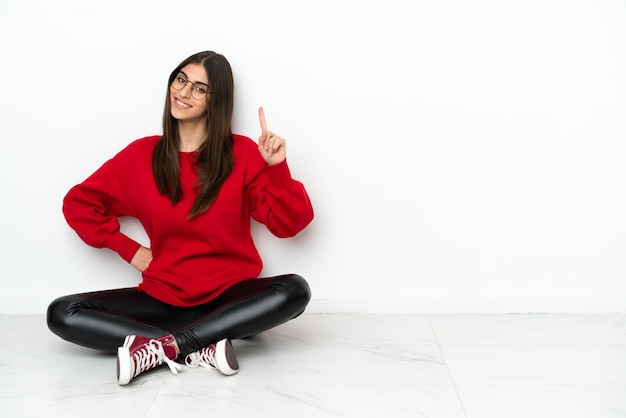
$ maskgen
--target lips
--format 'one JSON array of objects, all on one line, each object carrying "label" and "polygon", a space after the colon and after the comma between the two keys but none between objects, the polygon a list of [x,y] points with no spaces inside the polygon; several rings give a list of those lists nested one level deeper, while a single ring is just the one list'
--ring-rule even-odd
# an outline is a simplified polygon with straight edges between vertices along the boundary
[{"label": "lips", "polygon": [[174,103],[177,108],[182,109],[188,109],[192,107],[192,106],[179,100],[175,98]]}]

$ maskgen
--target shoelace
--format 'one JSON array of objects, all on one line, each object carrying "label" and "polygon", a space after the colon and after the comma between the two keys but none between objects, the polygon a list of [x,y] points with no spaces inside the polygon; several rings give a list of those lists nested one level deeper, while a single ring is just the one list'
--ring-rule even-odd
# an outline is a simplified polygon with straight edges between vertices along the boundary
[{"label": "shoelace", "polygon": [[166,356],[161,342],[156,340],[151,340],[147,346],[141,348],[138,352],[134,354],[135,364],[136,362],[135,376],[146,370],[153,368],[165,362],[169,367],[171,371],[174,375],[178,375],[178,371],[182,370],[182,366],[181,366],[170,359]]},{"label": "shoelace", "polygon": [[202,350],[191,353],[185,357],[185,365],[191,368],[197,367],[199,366],[207,368],[216,368],[215,363],[215,350],[213,346],[209,346],[202,349]]}]

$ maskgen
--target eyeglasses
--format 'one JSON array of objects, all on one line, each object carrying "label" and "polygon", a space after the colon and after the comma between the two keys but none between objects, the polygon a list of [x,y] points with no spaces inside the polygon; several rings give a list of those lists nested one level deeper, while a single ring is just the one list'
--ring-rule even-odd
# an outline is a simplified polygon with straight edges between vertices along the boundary
[{"label": "eyeglasses", "polygon": [[171,86],[177,90],[181,90],[189,83],[192,85],[191,92],[192,97],[197,100],[201,100],[205,98],[207,94],[210,94],[209,88],[206,84],[198,82],[192,82],[188,80],[186,74],[181,72],[173,79]]}]

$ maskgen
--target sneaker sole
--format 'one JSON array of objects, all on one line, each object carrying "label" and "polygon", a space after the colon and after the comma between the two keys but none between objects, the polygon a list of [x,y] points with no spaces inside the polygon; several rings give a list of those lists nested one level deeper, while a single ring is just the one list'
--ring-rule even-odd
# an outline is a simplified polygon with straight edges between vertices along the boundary
[{"label": "sneaker sole", "polygon": [[216,355],[215,353],[216,368],[223,374],[228,376],[236,373],[239,371],[239,367],[235,351],[230,340],[229,339],[225,339],[220,341],[216,345]]},{"label": "sneaker sole", "polygon": [[134,334],[126,337],[123,346],[118,347],[117,362],[117,376],[119,385],[125,385],[129,383],[132,375],[130,354],[129,349],[133,342],[135,338]]}]

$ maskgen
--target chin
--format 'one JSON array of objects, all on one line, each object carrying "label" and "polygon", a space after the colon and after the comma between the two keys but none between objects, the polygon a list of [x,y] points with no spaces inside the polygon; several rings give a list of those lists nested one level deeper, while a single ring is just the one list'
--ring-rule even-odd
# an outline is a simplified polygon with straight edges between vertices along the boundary
[{"label": "chin", "polygon": [[183,112],[182,112],[178,109],[172,109],[170,113],[173,118],[179,121],[185,121],[189,122],[191,121],[198,122],[204,120],[206,117],[204,113],[203,113],[199,115],[194,115]]}]

